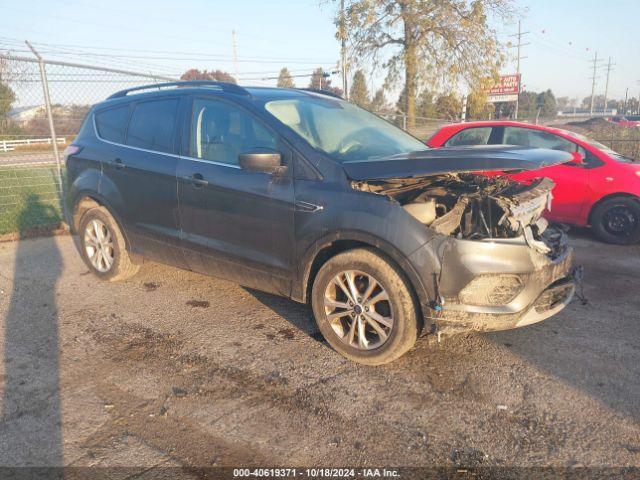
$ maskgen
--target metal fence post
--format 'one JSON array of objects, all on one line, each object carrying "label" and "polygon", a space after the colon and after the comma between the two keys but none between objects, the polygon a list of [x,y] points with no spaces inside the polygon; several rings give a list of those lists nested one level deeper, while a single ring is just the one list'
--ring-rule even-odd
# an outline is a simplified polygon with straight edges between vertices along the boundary
[{"label": "metal fence post", "polygon": [[64,192],[64,186],[62,176],[62,169],[57,140],[51,105],[48,82],[47,80],[45,64],[44,60],[35,49],[28,41],[24,41],[36,57],[38,59],[38,63],[42,86],[46,112],[47,114],[52,146],[57,168],[57,173],[60,192],[60,204],[64,220],[67,221]]}]

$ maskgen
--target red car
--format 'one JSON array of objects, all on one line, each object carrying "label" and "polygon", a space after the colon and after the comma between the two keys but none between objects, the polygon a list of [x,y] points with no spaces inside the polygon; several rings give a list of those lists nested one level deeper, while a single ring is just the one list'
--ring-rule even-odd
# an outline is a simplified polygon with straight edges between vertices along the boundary
[{"label": "red car", "polygon": [[609,122],[613,123],[619,126],[628,127],[640,127],[640,115],[634,115],[632,116],[616,116],[609,119]]},{"label": "red car", "polygon": [[620,244],[630,244],[640,241],[640,162],[621,155],[601,144],[582,135],[561,129],[510,121],[489,121],[445,125],[428,140],[427,144],[432,147],[476,145],[493,145],[506,144],[563,150],[574,154],[574,161],[551,167],[509,175],[512,179],[527,182],[541,176],[549,177],[555,182],[553,208],[545,214],[549,220],[580,226],[590,226],[597,237],[606,242]]}]

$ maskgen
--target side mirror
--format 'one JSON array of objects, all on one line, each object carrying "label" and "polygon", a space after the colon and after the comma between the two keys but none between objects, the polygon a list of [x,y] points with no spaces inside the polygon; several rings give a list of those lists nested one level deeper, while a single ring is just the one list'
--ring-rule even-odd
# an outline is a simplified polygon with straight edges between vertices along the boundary
[{"label": "side mirror", "polygon": [[282,158],[280,153],[269,149],[256,149],[251,151],[239,154],[238,158],[240,167],[244,170],[255,172],[270,173],[281,173],[287,168],[282,165]]},{"label": "side mirror", "polygon": [[570,162],[571,164],[578,165],[583,165],[584,163],[584,158],[585,158],[583,154],[579,152],[574,152],[571,154],[573,158]]}]

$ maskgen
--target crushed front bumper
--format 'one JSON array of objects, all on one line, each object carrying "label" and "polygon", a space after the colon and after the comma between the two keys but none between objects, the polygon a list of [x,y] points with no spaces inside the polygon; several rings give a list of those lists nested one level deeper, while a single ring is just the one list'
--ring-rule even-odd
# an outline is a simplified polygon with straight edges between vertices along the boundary
[{"label": "crushed front bumper", "polygon": [[572,269],[573,251],[570,247],[565,246],[553,256],[542,253],[529,246],[524,238],[477,241],[452,239],[447,245],[442,255],[442,268],[438,286],[441,308],[435,322],[439,330],[446,334],[461,331],[489,331],[510,329],[532,324],[553,316],[569,304],[575,292],[575,283]]}]

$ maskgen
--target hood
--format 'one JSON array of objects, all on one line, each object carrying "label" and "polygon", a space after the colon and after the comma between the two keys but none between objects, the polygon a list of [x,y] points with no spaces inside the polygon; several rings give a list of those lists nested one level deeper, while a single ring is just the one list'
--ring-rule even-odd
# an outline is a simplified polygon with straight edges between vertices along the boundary
[{"label": "hood", "polygon": [[376,180],[437,175],[450,173],[534,170],[567,162],[572,160],[572,155],[566,152],[547,149],[541,149],[526,147],[502,146],[475,146],[471,147],[457,147],[432,149],[371,160],[343,162],[342,165],[348,177],[353,180]]}]

